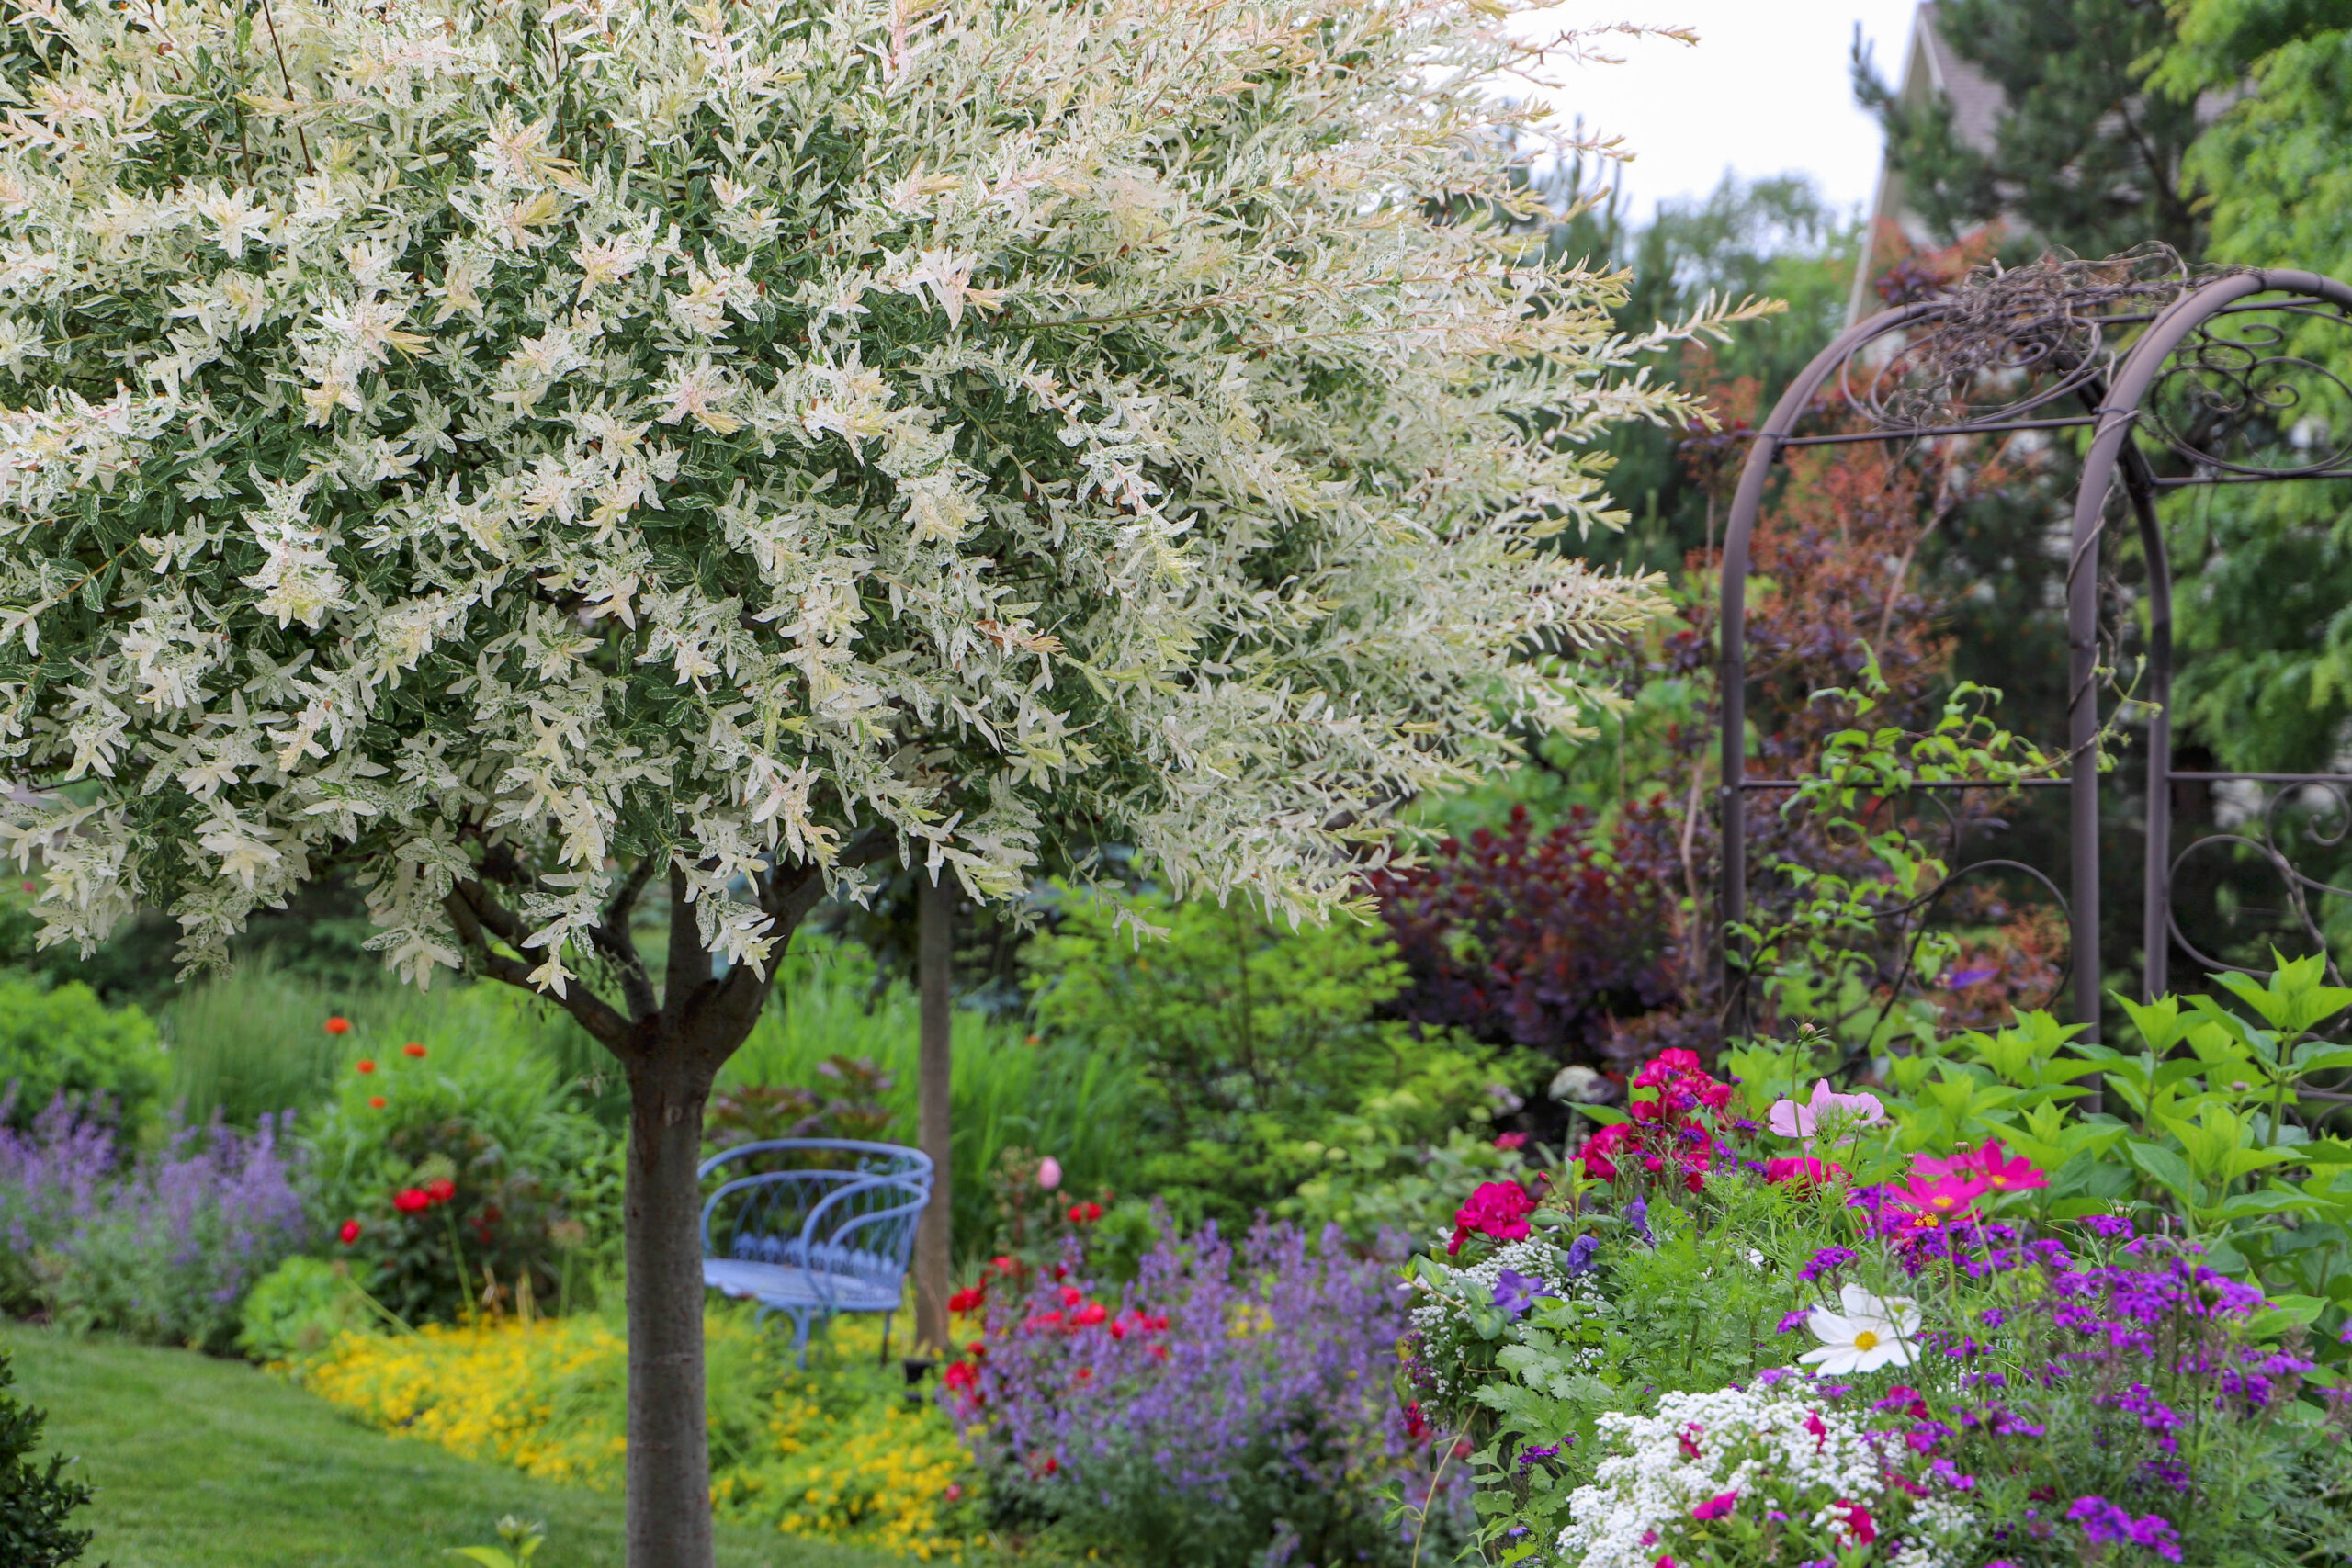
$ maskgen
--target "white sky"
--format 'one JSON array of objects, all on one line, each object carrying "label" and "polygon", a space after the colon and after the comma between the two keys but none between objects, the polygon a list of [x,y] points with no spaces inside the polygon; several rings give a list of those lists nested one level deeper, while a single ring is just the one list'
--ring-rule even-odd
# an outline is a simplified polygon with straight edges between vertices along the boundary
[{"label": "white sky", "polygon": [[1848,53],[1858,21],[1884,76],[1893,81],[1902,68],[1915,0],[1626,0],[1607,9],[1590,0],[1573,0],[1528,21],[1538,32],[1627,20],[1695,28],[1702,40],[1696,49],[1662,39],[1611,39],[1607,52],[1623,56],[1624,64],[1552,65],[1565,86],[1551,96],[1565,117],[1581,113],[1589,129],[1621,135],[1637,156],[1619,175],[1630,216],[1645,221],[1657,201],[1712,191],[1727,168],[1747,178],[1793,172],[1809,173],[1835,207],[1866,209],[1875,188],[1881,143],[1874,121],[1854,106],[1848,77]]}]

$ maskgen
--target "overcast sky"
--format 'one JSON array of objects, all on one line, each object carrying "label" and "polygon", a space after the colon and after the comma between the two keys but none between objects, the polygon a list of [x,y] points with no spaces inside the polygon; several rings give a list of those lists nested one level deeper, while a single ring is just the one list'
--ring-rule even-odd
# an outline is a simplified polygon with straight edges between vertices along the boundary
[{"label": "overcast sky", "polygon": [[1638,156],[1621,175],[1632,215],[1645,220],[1658,200],[1705,194],[1728,168],[1748,178],[1791,172],[1808,173],[1834,204],[1865,208],[1876,185],[1880,147],[1876,124],[1852,104],[1847,59],[1857,22],[1874,46],[1881,73],[1893,80],[1902,68],[1914,0],[1635,0],[1611,6],[1575,0],[1543,15],[1548,30],[1625,20],[1693,27],[1702,40],[1695,49],[1665,39],[1619,40],[1609,51],[1623,55],[1625,63],[1555,66],[1566,85],[1555,96],[1564,114],[1581,113],[1589,127],[1623,136]]}]

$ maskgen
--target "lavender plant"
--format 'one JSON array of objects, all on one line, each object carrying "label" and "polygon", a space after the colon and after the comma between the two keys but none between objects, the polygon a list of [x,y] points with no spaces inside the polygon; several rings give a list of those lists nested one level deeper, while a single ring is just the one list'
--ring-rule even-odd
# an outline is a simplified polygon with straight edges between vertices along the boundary
[{"label": "lavender plant", "polygon": [[243,1292],[305,1241],[307,1229],[280,1119],[266,1116],[251,1134],[213,1121],[198,1128],[172,1123],[161,1149],[141,1159],[126,1158],[111,1127],[59,1097],[22,1134],[0,1126],[0,1284],[12,1309],[38,1308],[76,1329],[102,1328],[146,1340],[225,1351],[236,1335]]},{"label": "lavender plant", "polygon": [[[1466,1487],[1439,1475],[1445,1446],[1396,1394],[1396,1347],[1408,1331],[1407,1299],[1388,1262],[1348,1255],[1334,1227],[1314,1247],[1296,1226],[1261,1223],[1235,1247],[1213,1226],[1152,1248],[1114,1307],[1095,1297],[1082,1251],[989,1303],[986,1338],[949,1378],[948,1405],[991,1471],[990,1496],[1003,1524],[1048,1530],[1152,1568],[1238,1568],[1265,1562],[1408,1563],[1418,1542],[1426,1560],[1446,1562],[1467,1537]],[[1402,1523],[1385,1518],[1384,1490],[1413,1505]]]}]

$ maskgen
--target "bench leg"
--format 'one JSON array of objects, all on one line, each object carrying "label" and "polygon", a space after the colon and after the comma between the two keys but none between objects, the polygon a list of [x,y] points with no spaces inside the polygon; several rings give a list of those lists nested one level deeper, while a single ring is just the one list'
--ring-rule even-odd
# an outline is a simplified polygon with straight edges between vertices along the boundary
[{"label": "bench leg", "polygon": [[888,1358],[888,1354],[893,1314],[885,1312],[882,1315],[883,1328],[880,1350],[877,1359],[877,1366],[887,1366]]}]

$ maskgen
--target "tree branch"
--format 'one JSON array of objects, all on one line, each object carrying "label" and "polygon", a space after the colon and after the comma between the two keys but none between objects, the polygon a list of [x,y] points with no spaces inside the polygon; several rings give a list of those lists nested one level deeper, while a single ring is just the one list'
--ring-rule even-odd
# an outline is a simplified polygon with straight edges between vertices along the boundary
[{"label": "tree branch", "polygon": [[[474,953],[479,970],[491,977],[537,995],[546,995],[530,981],[531,965],[492,949],[484,930],[520,951],[520,922],[488,895],[480,883],[458,881],[443,901],[462,944]],[[636,1032],[630,1021],[576,980],[557,1001],[594,1038],[625,1061],[631,1051]]]},{"label": "tree branch", "polygon": [[684,1019],[696,991],[712,984],[710,956],[700,943],[698,926],[686,897],[688,884],[684,871],[673,865],[669,875],[670,921],[661,1018],[664,1033],[675,1032]]},{"label": "tree branch", "polygon": [[629,931],[629,918],[655,866],[655,856],[643,856],[607,905],[600,922],[590,930],[593,943],[616,968],[630,1018],[640,1021],[658,1013],[660,1005],[646,964]]}]

